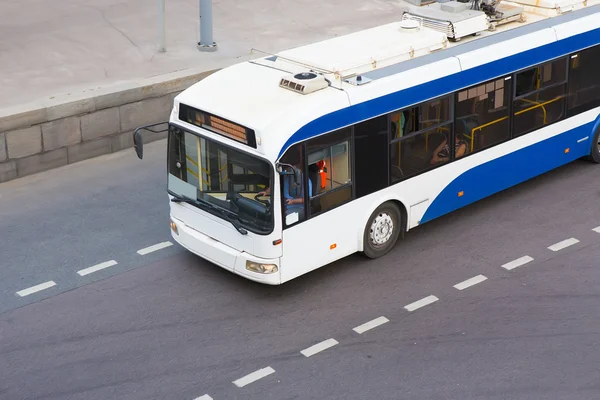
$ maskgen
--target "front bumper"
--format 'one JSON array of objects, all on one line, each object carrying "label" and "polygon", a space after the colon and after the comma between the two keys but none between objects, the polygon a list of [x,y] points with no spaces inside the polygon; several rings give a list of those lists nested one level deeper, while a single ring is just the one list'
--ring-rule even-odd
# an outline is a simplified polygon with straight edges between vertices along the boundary
[{"label": "front bumper", "polygon": [[[277,285],[281,284],[281,280],[280,259],[266,259],[253,256],[245,252],[241,252],[198,231],[186,225],[181,221],[171,216],[171,234],[174,240],[188,251],[220,267],[236,274],[250,280],[265,284],[273,285]],[[273,264],[277,266],[277,271],[272,273],[267,274],[259,273],[247,270],[246,267],[248,261],[261,264]],[[174,231],[173,225],[175,225],[177,232]]]}]

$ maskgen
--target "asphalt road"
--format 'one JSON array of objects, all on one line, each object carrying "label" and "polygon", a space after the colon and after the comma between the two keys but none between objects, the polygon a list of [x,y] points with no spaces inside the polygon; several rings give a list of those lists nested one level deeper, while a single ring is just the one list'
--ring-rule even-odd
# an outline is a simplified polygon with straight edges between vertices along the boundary
[{"label": "asphalt road", "polygon": [[[372,262],[354,255],[277,288],[245,281],[172,245],[144,255],[136,251],[169,240],[163,141],[146,146],[144,161],[138,161],[131,150],[0,185],[0,255],[0,399],[233,399],[600,399],[599,341],[600,233],[592,230],[600,226],[598,166],[580,161],[413,230],[388,256]],[[113,259],[117,264],[83,276],[76,272]],[[16,292],[51,281],[56,285],[21,297]],[[359,333],[352,329],[374,320],[372,329]],[[551,246],[572,238],[572,244],[559,250]],[[515,268],[514,260],[529,261]]]}]

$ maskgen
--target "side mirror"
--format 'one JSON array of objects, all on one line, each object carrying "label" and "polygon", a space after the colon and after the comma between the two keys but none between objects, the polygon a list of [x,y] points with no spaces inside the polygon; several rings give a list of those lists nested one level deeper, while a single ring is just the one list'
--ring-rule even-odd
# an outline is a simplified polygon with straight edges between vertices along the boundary
[{"label": "side mirror", "polygon": [[294,184],[296,186],[298,186],[301,182],[302,181],[301,172],[299,169],[293,168]]},{"label": "side mirror", "polygon": [[284,168],[288,167],[287,168],[292,170],[292,171],[296,171],[296,169],[291,165],[283,163],[277,163],[276,165],[276,169],[279,174],[286,175],[290,175],[294,173],[292,172],[292,173],[285,170]]},{"label": "side mirror", "polygon": [[143,159],[143,143],[142,136],[140,130],[141,129],[136,129],[133,134],[133,138],[134,146],[136,153],[139,159]]},{"label": "side mirror", "polygon": [[[153,124],[142,126],[136,128],[133,134],[133,138],[134,146],[138,158],[143,159],[143,143],[141,131],[146,130],[150,131],[151,133],[160,134],[169,130],[168,120],[167,122],[161,122]],[[166,128],[162,129],[155,128],[161,125],[166,125]]]}]

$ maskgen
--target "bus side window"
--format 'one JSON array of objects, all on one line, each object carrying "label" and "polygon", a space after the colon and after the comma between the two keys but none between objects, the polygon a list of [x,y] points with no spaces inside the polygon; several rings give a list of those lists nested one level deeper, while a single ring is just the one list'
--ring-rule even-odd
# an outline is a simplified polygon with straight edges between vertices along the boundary
[{"label": "bus side window", "polygon": [[[288,227],[306,219],[306,211],[305,202],[306,194],[304,188],[304,175],[303,144],[296,144],[288,149],[279,162],[283,164],[291,165],[299,172],[297,182],[294,178],[294,169],[284,166],[285,173],[280,175],[281,199],[284,226]],[[309,196],[312,188],[309,181]]]},{"label": "bus side window", "polygon": [[582,51],[570,57],[570,66],[568,96],[568,106],[569,116],[584,112],[596,107],[600,106],[600,74],[598,74],[598,68],[600,57],[600,45]]},{"label": "bus side window", "polygon": [[[513,137],[521,136],[556,122],[564,118],[564,106],[566,94],[566,87],[568,59],[564,57],[516,74],[517,84],[516,82],[517,91],[513,103]],[[520,85],[520,81],[529,83],[533,79],[533,85]],[[533,75],[531,71],[537,72]]]},{"label": "bus side window", "polygon": [[351,144],[351,129],[347,128],[313,139],[307,143],[308,165],[308,176],[312,186],[312,193],[309,203],[311,216],[330,210],[352,199]]},{"label": "bus side window", "polygon": [[467,142],[468,152],[473,153],[490,147],[509,139],[510,123],[508,105],[510,101],[511,89],[511,82],[508,75],[464,89],[457,94],[455,110],[455,136],[459,139]]}]

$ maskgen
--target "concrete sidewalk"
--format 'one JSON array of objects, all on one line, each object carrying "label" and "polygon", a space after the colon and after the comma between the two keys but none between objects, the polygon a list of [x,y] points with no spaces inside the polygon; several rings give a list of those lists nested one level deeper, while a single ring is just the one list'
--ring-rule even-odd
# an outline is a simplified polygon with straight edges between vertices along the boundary
[{"label": "concrete sidewalk", "polygon": [[273,52],[398,20],[402,0],[214,0],[214,37],[219,49],[213,53],[204,53],[197,50],[196,45],[199,40],[199,8],[197,0],[167,0],[167,53],[158,53],[158,0],[69,0],[53,1],[31,0],[2,0],[0,6],[0,109],[69,94],[88,93],[114,86],[116,90],[124,84],[141,79],[188,69],[213,70],[257,55],[249,55],[251,47]]},{"label": "concrete sidewalk", "polygon": [[[260,55],[249,52],[253,48],[268,52],[274,52],[399,20],[406,3],[399,0],[214,0],[214,38],[218,47],[216,52],[200,52],[197,48],[199,37],[199,0],[167,0],[167,53],[158,53],[158,0],[1,0],[0,5],[0,173],[0,183],[132,147],[132,132],[136,127],[167,120],[172,107],[173,98],[180,92],[218,69]],[[163,132],[145,136],[145,143],[163,138],[167,135]],[[368,47],[371,43],[357,43]]]}]

